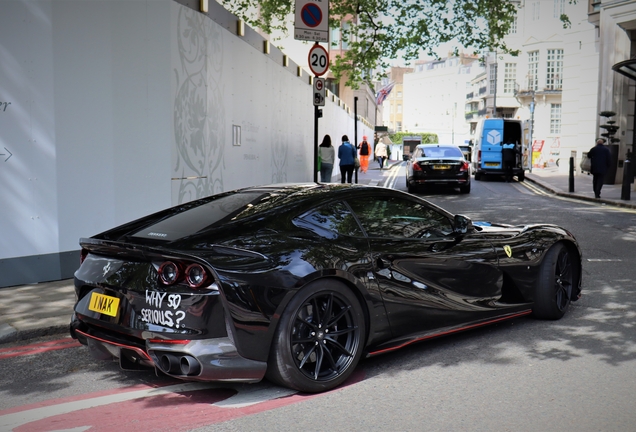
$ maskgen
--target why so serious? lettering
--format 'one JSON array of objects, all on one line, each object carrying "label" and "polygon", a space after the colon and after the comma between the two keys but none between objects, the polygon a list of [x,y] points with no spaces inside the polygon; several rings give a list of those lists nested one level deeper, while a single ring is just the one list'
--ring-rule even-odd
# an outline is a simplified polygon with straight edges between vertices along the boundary
[{"label": "why so serious? lettering", "polygon": [[[185,318],[186,314],[183,310],[177,310],[181,303],[181,294],[175,294],[161,293],[159,292],[146,290],[146,304],[153,308],[145,308],[141,310],[141,320],[150,324],[160,325],[173,328],[186,327],[180,322]],[[166,300],[166,306],[174,310],[161,310],[164,300]]]}]

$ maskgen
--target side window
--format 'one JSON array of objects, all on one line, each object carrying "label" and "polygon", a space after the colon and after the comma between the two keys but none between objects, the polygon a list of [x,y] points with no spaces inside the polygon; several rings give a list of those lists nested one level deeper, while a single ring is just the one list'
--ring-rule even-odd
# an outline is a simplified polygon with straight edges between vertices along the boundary
[{"label": "side window", "polygon": [[364,236],[357,222],[348,207],[343,202],[337,202],[314,209],[298,217],[294,222],[297,226],[311,230],[320,235],[331,237],[335,234],[351,236]]},{"label": "side window", "polygon": [[388,238],[404,238],[433,239],[445,237],[452,232],[451,221],[444,215],[418,202],[400,198],[392,197],[366,198],[348,201],[369,237]]}]

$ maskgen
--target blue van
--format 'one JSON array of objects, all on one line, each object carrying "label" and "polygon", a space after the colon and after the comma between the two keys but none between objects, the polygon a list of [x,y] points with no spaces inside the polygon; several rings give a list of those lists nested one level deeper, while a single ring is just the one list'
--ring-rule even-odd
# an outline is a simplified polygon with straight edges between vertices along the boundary
[{"label": "blue van", "polygon": [[476,131],[476,141],[473,148],[472,161],[473,172],[475,176],[475,180],[479,180],[486,175],[496,175],[501,176],[505,175],[503,163],[503,149],[504,144],[513,144],[518,151],[515,162],[513,166],[513,176],[517,176],[518,181],[524,181],[525,177],[525,170],[523,164],[524,143],[523,142],[523,125],[522,121],[518,120],[498,118],[484,119],[479,122]]}]

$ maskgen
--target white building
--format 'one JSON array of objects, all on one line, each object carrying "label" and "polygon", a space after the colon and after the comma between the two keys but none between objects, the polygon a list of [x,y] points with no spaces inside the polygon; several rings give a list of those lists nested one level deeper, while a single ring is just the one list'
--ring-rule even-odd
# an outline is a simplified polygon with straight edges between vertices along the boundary
[{"label": "white building", "polygon": [[[588,21],[597,28],[595,42],[599,52],[599,58],[595,61],[598,68],[598,81],[594,89],[598,92],[596,112],[611,111],[617,113],[613,119],[620,128],[616,136],[620,140],[612,150],[616,158],[617,166],[615,181],[620,184],[623,180],[623,163],[627,158],[628,150],[633,151],[636,146],[634,131],[636,127],[636,122],[634,117],[636,100],[635,94],[636,72],[636,0],[614,0],[610,1],[588,0]],[[597,117],[594,126],[598,127],[604,119]],[[632,167],[636,162],[632,155],[631,159]]]},{"label": "white building", "polygon": [[404,130],[410,132],[426,132],[438,134],[439,143],[447,143],[462,144],[470,139],[470,130],[465,118],[464,108],[467,90],[475,76],[483,71],[476,57],[462,55],[439,60],[420,62],[415,65],[413,73],[404,75],[404,112],[403,116]]},{"label": "white building", "polygon": [[[466,100],[466,118],[473,132],[479,118],[490,117],[516,118],[526,121],[525,140],[533,146],[533,168],[551,168],[566,172],[569,167],[569,157],[574,156],[577,163],[583,153],[593,146],[597,131],[596,127],[598,114],[596,99],[598,72],[598,53],[596,48],[594,27],[587,20],[587,5],[581,3],[571,4],[564,0],[518,1],[518,14],[505,43],[512,49],[520,51],[517,56],[493,52],[484,56],[485,72],[474,79]],[[566,14],[571,22],[571,28],[564,28],[560,16]]]}]

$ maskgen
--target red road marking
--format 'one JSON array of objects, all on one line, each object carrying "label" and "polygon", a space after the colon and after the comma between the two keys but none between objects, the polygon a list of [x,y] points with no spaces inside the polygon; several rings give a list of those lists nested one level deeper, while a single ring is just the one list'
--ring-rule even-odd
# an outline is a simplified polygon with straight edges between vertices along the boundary
[{"label": "red road marking", "polygon": [[63,339],[22,346],[0,349],[0,359],[29,355],[33,355],[55,350],[58,350],[82,346],[78,341],[70,338]]},{"label": "red road marking", "polygon": [[[219,423],[252,414],[270,410],[320,396],[320,394],[299,394],[268,400],[240,408],[226,408],[213,405],[236,394],[237,390],[230,388],[219,388],[155,395],[98,406],[56,415],[56,406],[75,400],[86,400],[107,395],[121,394],[125,397],[131,391],[156,388],[156,386],[143,385],[116,390],[88,394],[16,408],[0,412],[0,426],[4,415],[23,412],[24,418],[14,425],[14,432],[24,432],[35,431],[40,432],[66,430],[77,428],[89,428],[91,432],[110,431],[114,429],[127,430],[137,429],[157,431],[179,431]],[[44,408],[51,414],[44,417],[40,415],[37,420],[29,422],[29,410]],[[364,378],[364,373],[356,370],[349,380],[335,391],[360,381]]]}]

